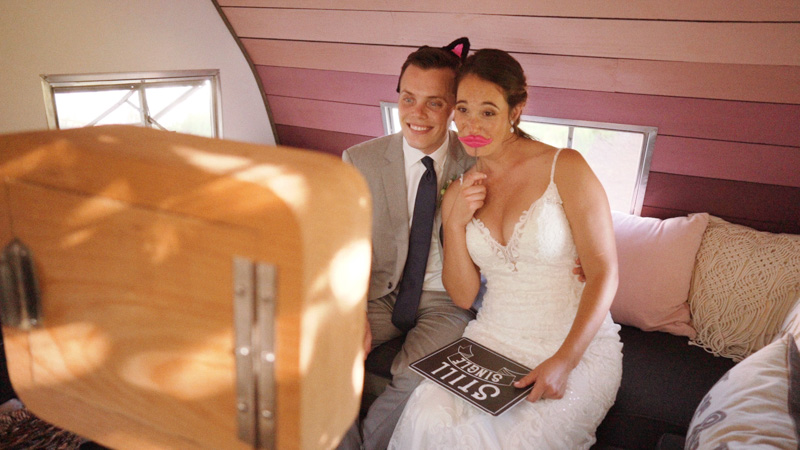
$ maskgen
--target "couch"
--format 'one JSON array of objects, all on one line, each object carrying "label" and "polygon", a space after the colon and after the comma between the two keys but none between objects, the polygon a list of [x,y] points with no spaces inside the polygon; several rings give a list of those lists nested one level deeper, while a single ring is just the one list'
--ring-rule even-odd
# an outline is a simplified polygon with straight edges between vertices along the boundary
[{"label": "couch", "polygon": [[[800,412],[800,369],[790,372],[790,345],[800,332],[800,236],[762,232],[703,213],[668,219],[645,218],[614,212],[613,217],[618,250],[620,285],[611,310],[612,318],[621,326],[620,335],[623,345],[623,377],[615,403],[598,428],[595,449],[715,448],[717,444],[735,441],[746,445],[767,444],[777,448],[797,448],[797,417]],[[403,342],[401,337],[372,350],[366,362],[366,377],[362,412],[389,381],[391,361]],[[790,379],[797,383],[796,390],[788,389]],[[778,380],[764,380],[777,374]],[[718,405],[722,398],[730,404]],[[791,409],[793,394],[796,408]],[[711,395],[716,390],[725,394]]]}]

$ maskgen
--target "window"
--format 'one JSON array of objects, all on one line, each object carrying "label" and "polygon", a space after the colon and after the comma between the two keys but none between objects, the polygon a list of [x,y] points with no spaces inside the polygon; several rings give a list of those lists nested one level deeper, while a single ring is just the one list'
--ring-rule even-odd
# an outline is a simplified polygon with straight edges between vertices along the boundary
[{"label": "window", "polygon": [[[529,116],[522,115],[520,128],[541,141],[553,146],[574,148],[582,154],[603,185],[608,196],[611,209],[633,214],[640,214],[648,177],[651,158],[658,128],[650,127],[569,120]],[[400,131],[397,103],[382,102],[381,107],[386,135]]]},{"label": "window", "polygon": [[218,71],[182,71],[178,72],[133,74],[70,75],[46,75],[42,77],[49,124],[50,128],[63,129],[109,124],[130,124],[209,137],[221,137],[219,124]]},{"label": "window", "polygon": [[522,115],[520,126],[524,131],[551,146],[573,148],[580,152],[602,183],[608,197],[611,209],[633,214],[640,214],[648,177],[651,158],[656,136],[657,128],[616,124],[556,119]]}]

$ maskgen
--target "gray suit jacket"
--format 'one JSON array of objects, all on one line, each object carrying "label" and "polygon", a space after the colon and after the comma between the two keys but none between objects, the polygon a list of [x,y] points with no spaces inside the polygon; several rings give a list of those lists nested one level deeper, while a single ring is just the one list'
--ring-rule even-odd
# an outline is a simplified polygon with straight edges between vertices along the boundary
[{"label": "gray suit jacket", "polygon": [[[407,257],[409,233],[409,222],[404,159],[402,145],[402,133],[377,138],[347,149],[343,154],[343,160],[352,164],[360,171],[367,181],[372,197],[373,216],[372,233],[372,264],[368,296],[369,300],[380,298],[395,290],[400,280]],[[454,177],[463,173],[474,164],[474,158],[465,153],[455,132],[450,131],[448,155],[442,176],[444,180],[450,180]],[[441,225],[441,213],[437,211],[433,232],[438,232]]]}]

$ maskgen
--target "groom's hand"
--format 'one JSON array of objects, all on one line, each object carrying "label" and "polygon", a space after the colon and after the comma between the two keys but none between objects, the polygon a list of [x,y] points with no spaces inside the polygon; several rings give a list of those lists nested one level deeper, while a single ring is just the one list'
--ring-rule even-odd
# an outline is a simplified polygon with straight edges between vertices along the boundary
[{"label": "groom's hand", "polygon": [[582,267],[581,263],[580,258],[576,258],[575,262],[576,266],[572,271],[573,274],[577,275],[579,281],[581,282],[585,282],[586,280],[585,274]]}]

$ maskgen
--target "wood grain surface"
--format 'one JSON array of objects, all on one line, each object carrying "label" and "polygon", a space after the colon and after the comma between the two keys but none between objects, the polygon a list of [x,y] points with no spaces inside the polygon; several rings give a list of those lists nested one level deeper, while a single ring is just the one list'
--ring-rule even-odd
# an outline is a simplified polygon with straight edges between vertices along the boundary
[{"label": "wood grain surface", "polygon": [[132,127],[119,126],[0,136],[0,166],[7,205],[2,237],[17,236],[33,250],[43,295],[43,327],[24,333],[7,327],[3,330],[13,386],[27,406],[41,418],[113,448],[233,448],[245,445],[237,439],[234,359],[232,262],[234,255],[277,265],[276,344],[276,448],[328,448],[335,444],[356,416],[361,388],[363,315],[369,264],[370,205],[365,184],[354,169],[328,155],[201,138]]}]

